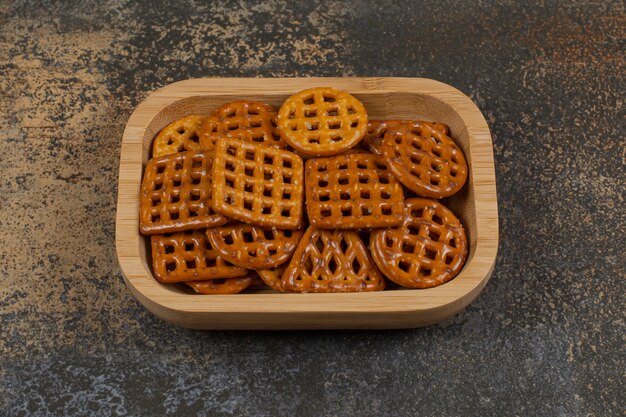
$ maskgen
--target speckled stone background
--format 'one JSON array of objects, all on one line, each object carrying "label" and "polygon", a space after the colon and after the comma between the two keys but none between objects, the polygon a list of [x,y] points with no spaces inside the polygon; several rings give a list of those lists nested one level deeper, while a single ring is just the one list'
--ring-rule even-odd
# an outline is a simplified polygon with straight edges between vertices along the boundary
[{"label": "speckled stone background", "polygon": [[[626,19],[622,2],[540,2],[480,1],[394,2],[390,1],[316,2],[182,2],[174,4],[114,0],[74,2],[0,1],[0,361],[0,415],[12,416],[136,415],[331,416],[506,416],[618,416],[625,411],[625,164],[624,93]],[[134,107],[151,91],[179,79],[208,76],[298,76],[416,76],[434,78],[458,87],[472,98],[483,111],[493,132],[499,199],[501,239],[496,271],[482,295],[459,316],[431,328],[404,331],[270,332],[196,332],[174,327],[155,318],[130,295],[120,273],[113,247],[119,149],[123,128]]]}]

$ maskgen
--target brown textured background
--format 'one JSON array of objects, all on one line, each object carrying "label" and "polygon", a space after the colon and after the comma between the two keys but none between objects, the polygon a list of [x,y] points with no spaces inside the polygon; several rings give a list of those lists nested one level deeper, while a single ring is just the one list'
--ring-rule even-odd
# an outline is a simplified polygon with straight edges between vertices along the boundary
[{"label": "brown textured background", "polygon": [[[543,1],[537,3],[493,1],[396,2],[392,1],[304,2],[136,2],[113,0],[76,2],[0,1],[0,364],[0,415],[262,415],[360,415],[532,416],[619,415],[626,409],[624,398],[625,190],[624,93],[625,14],[623,2]],[[173,327],[153,317],[132,298],[120,275],[113,243],[119,148],[123,128],[134,107],[153,90],[176,80],[207,76],[417,76],[438,79],[465,91],[483,111],[494,135],[502,239],[495,273],[482,295],[460,315],[440,325],[418,330],[361,332],[195,332]]]}]

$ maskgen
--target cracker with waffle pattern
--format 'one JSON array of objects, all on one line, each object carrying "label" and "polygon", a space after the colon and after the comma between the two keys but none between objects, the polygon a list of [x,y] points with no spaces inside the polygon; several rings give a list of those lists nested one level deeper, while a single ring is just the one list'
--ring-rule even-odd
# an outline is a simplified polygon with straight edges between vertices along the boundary
[{"label": "cracker with waffle pattern", "polygon": [[304,154],[314,156],[329,156],[342,153],[358,144],[364,136],[367,130],[368,117],[363,104],[349,93],[337,89],[326,87],[320,87],[302,91],[288,98],[280,108],[277,118],[277,124],[281,137],[296,150]]},{"label": "cracker with waffle pattern", "polygon": [[196,292],[200,294],[214,295],[237,294],[250,287],[254,282],[255,277],[252,275],[235,278],[218,279],[203,281],[199,281],[185,282],[185,284],[192,288]]},{"label": "cracker with waffle pattern", "polygon": [[202,149],[199,138],[200,128],[206,116],[192,115],[176,120],[161,130],[154,140],[152,155],[153,158],[165,155],[186,151],[196,151]]},{"label": "cracker with waffle pattern", "polygon": [[465,183],[468,175],[468,167],[463,153],[452,139],[440,131],[422,123],[414,123],[410,125],[401,124],[390,127],[385,134],[382,144],[383,157],[391,170],[401,183],[420,196],[439,199],[453,195],[461,189]]},{"label": "cracker with waffle pattern", "polygon": [[462,224],[452,212],[436,200],[417,198],[405,200],[404,220],[401,226],[373,231],[370,238],[370,248],[372,256],[381,272],[391,280],[399,285],[411,288],[428,288],[443,284],[456,276],[462,268],[467,256],[467,241]]},{"label": "cracker with waffle pattern", "polygon": [[347,230],[328,230],[320,229],[310,226],[305,233],[281,279],[280,288],[287,292],[341,292],[382,291],[385,286],[385,280],[378,270],[361,239],[356,232]]},{"label": "cracker with waffle pattern", "polygon": [[425,124],[444,133],[444,134],[449,135],[449,128],[447,125],[440,122],[431,122],[419,121],[415,122],[407,120],[370,120],[368,124],[367,132],[362,142],[368,150],[377,155],[382,155],[382,141],[387,130],[391,127],[398,124],[405,124],[410,125],[415,123],[418,124]]},{"label": "cracker with waffle pattern", "polygon": [[270,105],[251,101],[234,101],[223,105],[213,112],[211,116],[206,118],[200,128],[200,143],[204,149],[213,149],[217,140],[222,137],[231,137],[285,149],[287,145],[285,141],[281,139],[276,126],[276,109]]},{"label": "cracker with waffle pattern", "polygon": [[279,292],[284,292],[281,286],[281,282],[283,274],[287,266],[285,263],[275,268],[259,270],[256,271],[259,276],[267,286]]},{"label": "cracker with waffle pattern", "polygon": [[211,207],[211,171],[212,153],[205,151],[188,151],[164,156],[151,159],[146,166],[141,188],[140,203],[140,232],[146,234],[167,233],[218,226],[226,223],[228,219],[222,215],[215,213]]},{"label": "cracker with waffle pattern", "polygon": [[248,289],[253,290],[265,290],[269,288],[258,274],[253,273],[252,276],[252,281],[248,288]]},{"label": "cracker with waffle pattern", "polygon": [[318,228],[335,229],[352,229],[386,227],[400,224],[402,220],[403,206],[403,188],[393,175],[382,158],[365,151],[361,151],[327,158],[314,158],[307,160],[305,170],[306,205],[310,224]]},{"label": "cracker with waffle pattern", "polygon": [[231,138],[220,138],[216,144],[212,174],[212,206],[215,211],[227,217],[259,226],[293,230],[301,227],[303,219],[303,163],[300,157],[289,151]]},{"label": "cracker with waffle pattern", "polygon": [[207,230],[207,236],[213,247],[224,259],[238,266],[251,269],[268,269],[276,267],[288,261],[296,247],[303,233],[301,230],[284,230],[273,228],[265,228],[244,223],[235,223],[213,228]]},{"label": "cracker with waffle pattern", "polygon": [[153,267],[156,279],[162,283],[168,283],[192,281],[200,281],[214,279],[240,277],[249,273],[246,269],[234,265],[223,259],[212,247],[207,238],[204,230],[193,230],[195,231],[180,232],[171,234],[155,235],[151,236]]}]

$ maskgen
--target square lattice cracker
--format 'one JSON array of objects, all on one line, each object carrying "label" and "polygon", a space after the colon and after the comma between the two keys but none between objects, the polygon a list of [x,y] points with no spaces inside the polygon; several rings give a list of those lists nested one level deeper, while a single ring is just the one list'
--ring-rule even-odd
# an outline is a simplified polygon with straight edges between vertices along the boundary
[{"label": "square lattice cracker", "polygon": [[228,221],[225,217],[214,212],[210,206],[211,194],[211,167],[212,157],[211,153],[200,151],[189,151],[152,158],[146,167],[141,188],[140,207],[140,229],[142,233],[147,234],[164,233],[198,229],[217,226],[224,224]]},{"label": "square lattice cracker", "polygon": [[171,234],[153,235],[151,239],[154,273],[158,281],[162,283],[169,283],[191,281],[199,281],[213,279],[241,277],[247,273],[246,269],[234,265],[220,257],[218,253],[212,248],[204,230],[196,230]]},{"label": "square lattice cracker", "polygon": [[301,158],[292,152],[231,138],[224,138],[217,141],[213,163],[212,202],[214,210],[231,218],[261,226],[268,226],[289,229],[299,229],[302,224],[303,198],[303,163]]},{"label": "square lattice cracker", "polygon": [[382,158],[369,153],[361,152],[326,158],[316,158],[307,160],[305,181],[306,191],[307,211],[311,225],[320,228],[343,229],[374,228],[396,226],[402,222],[403,208],[403,190],[401,185],[394,177]]}]

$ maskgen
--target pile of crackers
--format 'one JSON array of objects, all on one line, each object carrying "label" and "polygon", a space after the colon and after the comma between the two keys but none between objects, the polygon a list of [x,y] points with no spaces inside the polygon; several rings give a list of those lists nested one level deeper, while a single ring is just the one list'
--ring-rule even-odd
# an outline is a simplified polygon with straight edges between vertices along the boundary
[{"label": "pile of crackers", "polygon": [[468,255],[467,239],[460,220],[438,200],[460,192],[468,177],[468,166],[462,151],[450,137],[449,127],[441,123],[412,120],[369,120],[364,104],[345,91],[322,87],[302,91],[286,99],[278,111],[268,104],[251,101],[227,102],[208,116],[188,115],[168,125],[154,138],[152,156],[144,171],[140,202],[140,232],[151,237],[153,274],[163,284],[182,283],[201,294],[237,294],[247,289],[270,288],[279,292],[338,292],[379,291],[389,287],[428,288],[443,284],[458,275]]}]

